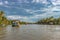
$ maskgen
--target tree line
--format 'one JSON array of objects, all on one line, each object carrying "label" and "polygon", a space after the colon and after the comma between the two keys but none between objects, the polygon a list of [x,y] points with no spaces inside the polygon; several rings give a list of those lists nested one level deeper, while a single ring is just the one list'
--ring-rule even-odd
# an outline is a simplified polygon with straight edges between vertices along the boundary
[{"label": "tree line", "polygon": [[60,25],[60,16],[59,18],[55,18],[52,16],[48,18],[44,18],[38,21],[37,23],[40,24],[47,24],[56,25]]}]

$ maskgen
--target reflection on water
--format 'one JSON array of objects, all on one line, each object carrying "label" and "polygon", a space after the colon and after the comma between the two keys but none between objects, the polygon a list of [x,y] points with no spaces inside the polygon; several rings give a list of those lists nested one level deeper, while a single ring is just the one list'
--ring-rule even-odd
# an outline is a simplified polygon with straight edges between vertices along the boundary
[{"label": "reflection on water", "polygon": [[60,26],[58,25],[22,25],[18,28],[19,27],[11,27],[11,25],[8,25],[10,26],[0,28],[0,40],[60,40]]}]

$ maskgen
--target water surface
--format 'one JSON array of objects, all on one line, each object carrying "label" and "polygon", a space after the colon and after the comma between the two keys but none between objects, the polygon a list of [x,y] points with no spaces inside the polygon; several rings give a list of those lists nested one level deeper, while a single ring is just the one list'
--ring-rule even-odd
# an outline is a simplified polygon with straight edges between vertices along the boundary
[{"label": "water surface", "polygon": [[10,25],[9,25],[6,27],[4,27],[0,28],[0,40],[60,40],[60,25],[37,25],[33,24],[35,25],[22,25],[19,27],[13,27]]}]

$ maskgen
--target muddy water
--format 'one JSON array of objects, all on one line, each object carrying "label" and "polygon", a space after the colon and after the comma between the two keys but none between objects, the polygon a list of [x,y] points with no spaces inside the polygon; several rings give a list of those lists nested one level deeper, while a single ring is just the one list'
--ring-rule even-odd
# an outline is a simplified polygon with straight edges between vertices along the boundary
[{"label": "muddy water", "polygon": [[22,25],[19,27],[12,27],[10,24],[9,26],[0,28],[0,40],[60,40],[60,26],[58,25]]}]

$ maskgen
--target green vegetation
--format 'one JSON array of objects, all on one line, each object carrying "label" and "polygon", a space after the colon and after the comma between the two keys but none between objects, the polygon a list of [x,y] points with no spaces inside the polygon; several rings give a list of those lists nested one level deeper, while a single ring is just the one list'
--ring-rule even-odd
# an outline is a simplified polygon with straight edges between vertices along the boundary
[{"label": "green vegetation", "polygon": [[54,18],[53,16],[51,17],[39,20],[37,23],[38,24],[49,24],[56,25],[60,25],[60,18]]},{"label": "green vegetation", "polygon": [[18,21],[20,25],[21,24],[26,24],[26,22],[21,22],[18,20],[8,20],[5,15],[4,11],[0,11],[0,26],[4,26],[12,24],[13,21]]},{"label": "green vegetation", "polygon": [[8,20],[5,15],[3,11],[0,11],[0,26],[4,25],[8,25],[9,21],[8,23]]}]

